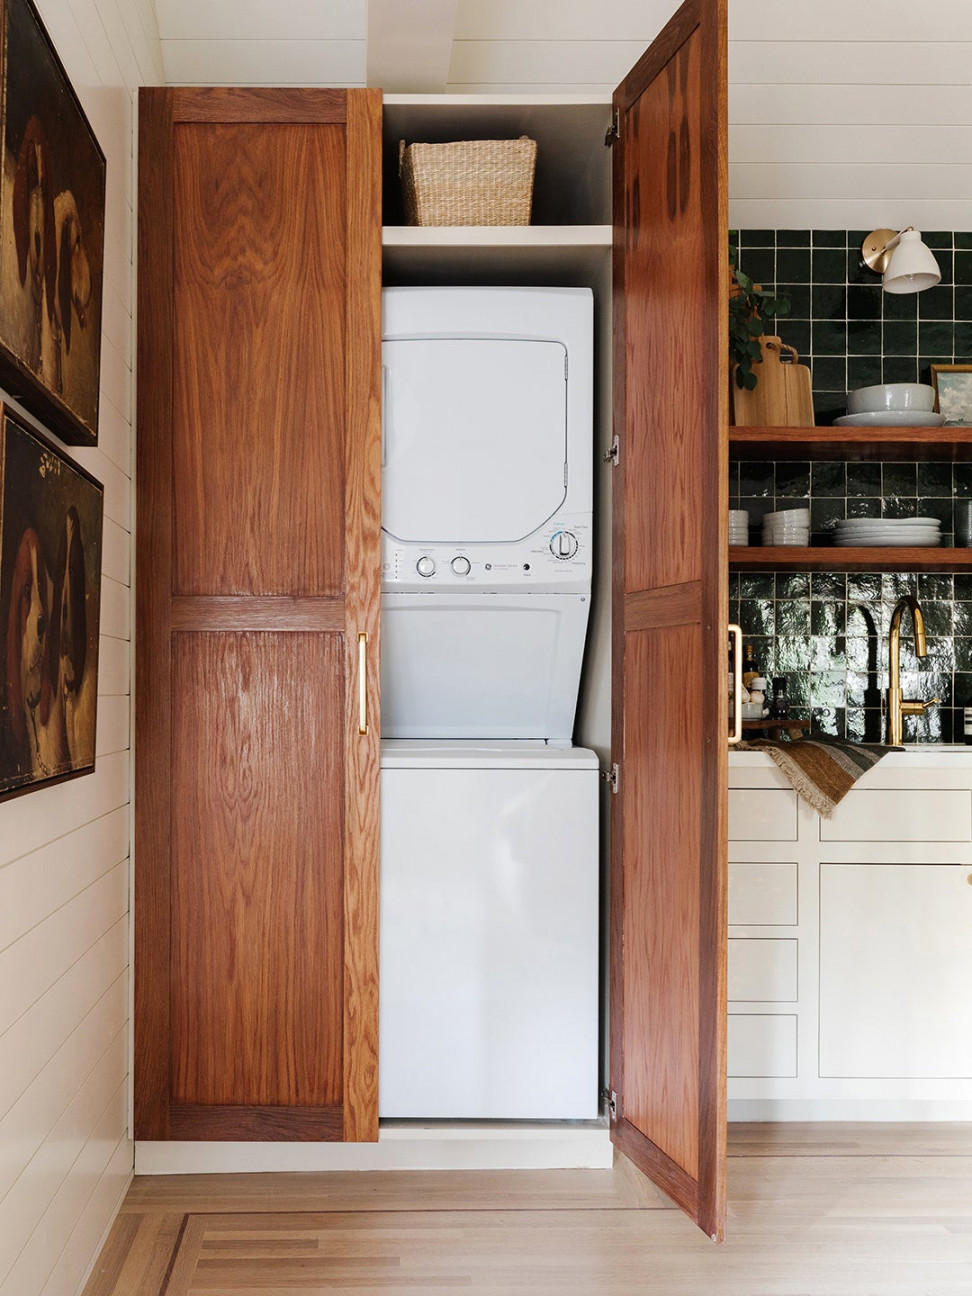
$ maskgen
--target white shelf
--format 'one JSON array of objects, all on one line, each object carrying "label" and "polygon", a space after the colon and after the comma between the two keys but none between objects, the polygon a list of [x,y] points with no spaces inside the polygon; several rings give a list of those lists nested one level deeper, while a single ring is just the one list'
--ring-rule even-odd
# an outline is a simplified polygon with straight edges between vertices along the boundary
[{"label": "white shelf", "polygon": [[590,225],[468,226],[384,226],[382,235],[384,248],[460,248],[524,247],[532,250],[548,247],[585,247],[610,248],[612,244],[612,226],[608,224]]},{"label": "white shelf", "polygon": [[612,248],[612,226],[607,224],[567,225],[425,227],[385,226],[383,230],[384,275],[386,282],[425,283],[486,281],[531,283],[570,282],[582,285],[593,283],[603,272]]}]

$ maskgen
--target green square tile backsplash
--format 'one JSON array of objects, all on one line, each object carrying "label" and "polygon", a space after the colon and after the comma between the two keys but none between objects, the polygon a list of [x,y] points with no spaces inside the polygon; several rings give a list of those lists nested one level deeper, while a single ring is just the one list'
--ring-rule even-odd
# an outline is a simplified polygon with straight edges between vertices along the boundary
[{"label": "green square tile backsplash", "polygon": [[741,230],[730,236],[738,240],[740,268],[767,290],[783,292],[791,298],[791,313],[778,321],[779,334],[811,367],[817,423],[822,425],[845,413],[847,390],[884,381],[928,381],[929,364],[960,363],[972,357],[972,250],[967,232],[924,232],[923,238],[933,250],[942,271],[942,283],[922,293],[907,295],[883,294],[879,278],[862,264],[859,250],[868,231],[810,230]]},{"label": "green square tile backsplash", "polygon": [[[740,624],[764,674],[787,676],[791,715],[810,721],[815,733],[868,741],[884,740],[883,698],[887,687],[887,636],[893,607],[902,594],[917,595],[925,615],[929,654],[921,662],[914,656],[910,620],[906,617],[902,642],[902,685],[908,698],[942,698],[926,717],[905,719],[905,741],[963,741],[963,707],[972,705],[972,575],[848,573],[753,572],[730,575],[730,620]],[[740,267],[764,287],[789,294],[793,313],[777,322],[779,334],[811,366],[817,424],[825,425],[845,412],[847,390],[882,381],[929,381],[929,364],[972,362],[972,235],[964,232],[923,233],[944,272],[941,284],[918,295],[884,295],[875,276],[861,265],[859,251],[867,231],[743,230],[738,233]],[[972,498],[972,464],[911,463],[747,462],[730,464],[730,507],[749,510],[752,543],[758,544],[763,513],[792,506],[811,508],[811,544],[829,544],[837,518],[872,516],[934,516],[942,519],[943,545],[954,543],[954,500]]]}]

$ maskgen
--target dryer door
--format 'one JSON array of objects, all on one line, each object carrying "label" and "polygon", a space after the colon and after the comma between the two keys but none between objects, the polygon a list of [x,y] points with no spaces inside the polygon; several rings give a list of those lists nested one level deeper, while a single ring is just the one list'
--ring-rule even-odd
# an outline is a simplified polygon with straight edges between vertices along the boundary
[{"label": "dryer door", "polygon": [[383,594],[382,599],[381,726],[385,738],[530,739],[571,740],[590,600],[582,594]]},{"label": "dryer door", "polygon": [[384,456],[382,513],[384,530],[402,542],[430,543],[516,542],[531,534],[553,515],[565,500],[567,451],[566,348],[561,342],[494,338],[416,338],[385,342]]}]

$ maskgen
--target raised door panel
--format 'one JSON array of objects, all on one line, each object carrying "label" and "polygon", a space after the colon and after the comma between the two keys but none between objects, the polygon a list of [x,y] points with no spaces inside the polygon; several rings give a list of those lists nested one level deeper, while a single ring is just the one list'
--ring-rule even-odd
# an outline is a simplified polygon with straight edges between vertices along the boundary
[{"label": "raised door panel", "polygon": [[[699,872],[685,870],[685,858],[698,858],[701,849],[700,787],[687,771],[695,764],[702,734],[698,690],[682,690],[681,706],[654,710],[655,680],[676,677],[697,678],[701,668],[697,637],[690,628],[631,631],[625,652],[625,702],[630,712],[625,751],[625,840],[623,1038],[637,1039],[651,1065],[628,1065],[624,1072],[624,1116],[636,1129],[651,1130],[653,1143],[694,1178],[698,1176],[699,1136],[699,1031],[684,1033],[673,1025],[698,1021],[700,992],[698,954]],[[681,850],[671,849],[672,840],[680,840]]]},{"label": "raised door panel", "polygon": [[344,407],[346,244],[345,130],[339,124],[215,123],[178,123],[174,140],[174,308],[173,473],[175,534],[173,592],[184,595],[336,595],[343,582],[345,412]]},{"label": "raised door panel", "polygon": [[377,1139],[379,534],[380,486],[380,95],[376,91],[208,90],[143,90],[140,99],[139,339],[135,892],[135,1132],[138,1139]]},{"label": "raised door panel", "polygon": [[617,796],[612,798],[611,967],[611,1087],[615,1094],[611,1133],[617,1145],[713,1238],[722,1238],[725,1221],[727,780],[725,729],[725,657],[727,637],[728,371],[726,326],[726,17],[724,0],[687,0],[615,93],[618,133],[614,149],[614,425],[620,447],[614,482],[612,751],[619,768]]},{"label": "raised door panel", "polygon": [[[172,1091],[175,1104],[337,1105],[341,1099],[343,826],[342,822],[344,665],[337,635],[250,633],[177,634],[173,646],[172,780],[179,793],[172,806],[172,902],[173,960],[179,974],[172,979]],[[305,681],[315,678],[323,685],[309,698]]]}]

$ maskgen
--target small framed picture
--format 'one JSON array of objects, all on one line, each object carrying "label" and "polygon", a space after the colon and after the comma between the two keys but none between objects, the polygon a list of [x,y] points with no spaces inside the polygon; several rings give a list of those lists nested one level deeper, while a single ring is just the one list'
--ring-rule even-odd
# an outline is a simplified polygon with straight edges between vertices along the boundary
[{"label": "small framed picture", "polygon": [[930,367],[932,384],[936,392],[936,410],[945,417],[945,426],[972,426],[972,364],[959,364],[955,365],[934,365]]}]

